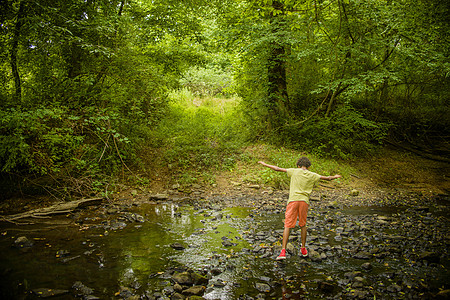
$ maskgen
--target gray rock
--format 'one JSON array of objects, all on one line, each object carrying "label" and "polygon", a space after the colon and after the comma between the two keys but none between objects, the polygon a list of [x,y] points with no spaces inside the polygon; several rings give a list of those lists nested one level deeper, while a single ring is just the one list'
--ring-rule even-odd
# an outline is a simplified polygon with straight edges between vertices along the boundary
[{"label": "gray rock", "polygon": [[225,247],[232,247],[234,244],[228,240],[224,240],[223,242],[222,240],[222,245]]},{"label": "gray rock", "polygon": [[372,270],[373,267],[372,267],[371,263],[367,262],[368,263],[365,263],[361,265],[362,269],[367,270],[367,271]]},{"label": "gray rock", "polygon": [[218,279],[216,280],[211,280],[209,283],[209,285],[214,287],[218,287],[220,288],[225,286],[225,284],[223,280],[222,279]]},{"label": "gray rock", "polygon": [[176,242],[172,244],[171,243],[170,247],[176,250],[183,250],[186,248],[183,245],[177,242]]},{"label": "gray rock", "polygon": [[261,292],[269,293],[270,291],[270,286],[268,284],[262,283],[256,283],[255,286],[256,289]]},{"label": "gray rock", "polygon": [[14,243],[14,247],[19,248],[25,248],[32,247],[34,243],[27,238],[28,237],[22,236],[16,239]]},{"label": "gray rock", "polygon": [[173,287],[174,289],[174,291],[181,293],[183,289],[181,285],[177,282],[176,282]]},{"label": "gray rock", "polygon": [[81,282],[80,281],[76,281],[72,286],[72,287],[77,293],[79,295],[85,296],[93,294],[93,289],[86,286]]},{"label": "gray rock", "polygon": [[169,195],[167,194],[152,194],[154,195],[150,195],[149,198],[150,201],[162,201],[167,200],[169,199]]},{"label": "gray rock", "polygon": [[370,252],[361,251],[359,252],[352,256],[354,257],[352,258],[367,260],[371,258],[372,258],[372,254],[368,253]]},{"label": "gray rock", "polygon": [[395,284],[390,285],[388,288],[387,286],[387,291],[388,291],[392,293],[396,293],[401,291],[402,289],[399,285]]},{"label": "gray rock", "polygon": [[[182,300],[187,298],[183,295],[177,292],[175,292],[171,297],[170,299],[173,300]],[[159,297],[158,299],[160,299]]]},{"label": "gray rock", "polygon": [[191,285],[194,283],[190,273],[186,272],[183,272],[179,273],[175,273],[172,277],[172,279],[176,282],[181,285]]},{"label": "gray rock", "polygon": [[205,287],[204,286],[200,286],[196,285],[198,286],[193,286],[185,290],[183,290],[182,294],[185,295],[194,296],[192,295],[198,296],[203,295],[204,291],[205,291]]}]

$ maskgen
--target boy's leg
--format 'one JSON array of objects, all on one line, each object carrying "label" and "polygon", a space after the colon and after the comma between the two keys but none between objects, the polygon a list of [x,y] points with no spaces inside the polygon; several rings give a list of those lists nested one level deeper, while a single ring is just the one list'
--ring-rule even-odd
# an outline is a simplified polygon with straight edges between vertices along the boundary
[{"label": "boy's leg", "polygon": [[302,227],[301,228],[301,247],[304,248],[305,248],[306,242],[307,233],[307,229],[306,225]]},{"label": "boy's leg", "polygon": [[307,230],[306,224],[307,214],[309,206],[306,202],[301,202],[299,206],[299,225],[301,229],[301,247],[304,248],[305,248],[306,244]]},{"label": "boy's leg", "polygon": [[284,228],[282,245],[282,249],[286,249],[289,238],[290,233],[290,229],[295,227],[295,225],[299,216],[299,201],[289,202],[286,208],[285,217],[285,224]]},{"label": "boy's leg", "polygon": [[286,258],[286,249],[289,238],[290,233],[290,229],[295,227],[295,224],[297,220],[298,214],[298,209],[297,204],[296,202],[292,202],[287,204],[285,215],[285,222],[283,234],[282,247],[281,253],[277,258],[277,260],[284,259]]},{"label": "boy's leg", "polygon": [[287,245],[289,239],[290,231],[291,228],[286,227],[284,228],[282,244],[282,249],[286,249]]}]

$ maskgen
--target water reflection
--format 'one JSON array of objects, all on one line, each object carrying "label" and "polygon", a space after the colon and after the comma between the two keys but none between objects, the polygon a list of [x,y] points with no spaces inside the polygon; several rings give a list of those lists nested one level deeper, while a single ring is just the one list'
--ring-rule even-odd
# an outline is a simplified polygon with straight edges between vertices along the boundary
[{"label": "water reflection", "polygon": [[[181,265],[186,266],[194,270],[211,270],[215,268],[221,269],[211,277],[204,298],[209,299],[235,299],[240,295],[248,294],[255,296],[261,293],[269,297],[292,299],[313,299],[323,297],[323,292],[317,290],[321,283],[326,290],[328,280],[335,283],[345,278],[344,273],[361,270],[361,261],[344,254],[358,247],[359,243],[380,243],[377,234],[389,235],[402,233],[386,227],[376,229],[364,227],[360,222],[372,218],[374,214],[390,216],[401,211],[360,209],[337,210],[324,212],[311,210],[308,244],[311,249],[321,249],[329,258],[319,263],[312,263],[298,256],[291,256],[286,263],[275,262],[270,256],[262,258],[251,250],[262,242],[247,240],[246,236],[258,233],[265,237],[272,236],[273,231],[282,230],[283,214],[263,214],[252,217],[248,208],[230,208],[222,210],[196,210],[191,207],[170,203],[166,204],[145,204],[128,210],[144,216],[145,222],[126,222],[125,227],[114,227],[109,225],[123,221],[120,214],[103,214],[86,211],[81,213],[82,225],[64,216],[52,218],[54,224],[17,227],[12,224],[1,224],[0,232],[6,232],[0,239],[0,268],[0,299],[14,299],[30,295],[29,291],[37,288],[70,289],[77,280],[94,290],[94,295],[100,298],[111,298],[125,287],[133,289],[138,296],[162,291],[171,282],[166,270]],[[373,261],[373,275],[401,269],[405,274],[416,272],[398,256],[384,261]],[[35,243],[32,248],[20,249],[11,247],[17,238],[24,235]],[[174,243],[179,243],[186,248],[178,251],[170,246]],[[68,254],[61,258],[56,255],[61,250]],[[389,278],[376,284],[391,284]],[[336,224],[328,220],[341,220]],[[432,268],[428,276],[434,276]]]}]

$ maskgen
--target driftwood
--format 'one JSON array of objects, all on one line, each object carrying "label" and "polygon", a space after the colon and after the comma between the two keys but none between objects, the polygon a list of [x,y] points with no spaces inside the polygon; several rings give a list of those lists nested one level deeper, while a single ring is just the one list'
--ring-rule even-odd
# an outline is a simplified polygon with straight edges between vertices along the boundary
[{"label": "driftwood", "polygon": [[32,210],[22,213],[11,215],[4,216],[0,216],[0,219],[4,221],[11,222],[15,220],[26,218],[44,218],[51,215],[61,214],[70,212],[76,209],[99,204],[103,201],[103,198],[92,198],[90,199],[84,199],[67,202],[58,203],[49,207]]}]

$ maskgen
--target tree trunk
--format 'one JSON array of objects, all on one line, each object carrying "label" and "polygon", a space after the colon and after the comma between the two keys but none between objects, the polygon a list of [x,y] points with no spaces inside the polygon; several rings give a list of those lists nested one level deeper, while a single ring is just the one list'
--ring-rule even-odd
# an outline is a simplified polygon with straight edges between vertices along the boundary
[{"label": "tree trunk", "polygon": [[18,68],[17,57],[20,33],[22,24],[24,8],[24,4],[21,0],[19,7],[16,17],[16,22],[14,27],[11,46],[10,61],[11,68],[14,79],[15,87],[15,92],[14,99],[16,103],[20,102],[21,100],[22,89],[21,88],[21,81],[19,72]]},{"label": "tree trunk", "polygon": [[341,86],[341,82],[339,82],[338,86],[337,86],[332,95],[328,104],[327,109],[325,116],[326,117],[328,117],[330,114],[335,104],[335,100],[339,90]]},{"label": "tree trunk", "polygon": [[[288,109],[288,99],[286,77],[286,68],[285,61],[286,49],[282,44],[277,41],[273,41],[271,44],[270,55],[268,62],[268,101],[270,124],[273,127],[277,127],[281,117]],[[272,28],[272,32],[275,33],[278,31],[278,25],[276,25],[275,15],[271,15],[271,19],[270,21]],[[284,8],[282,3],[278,1],[273,1],[272,7],[277,10],[281,10]]]}]

